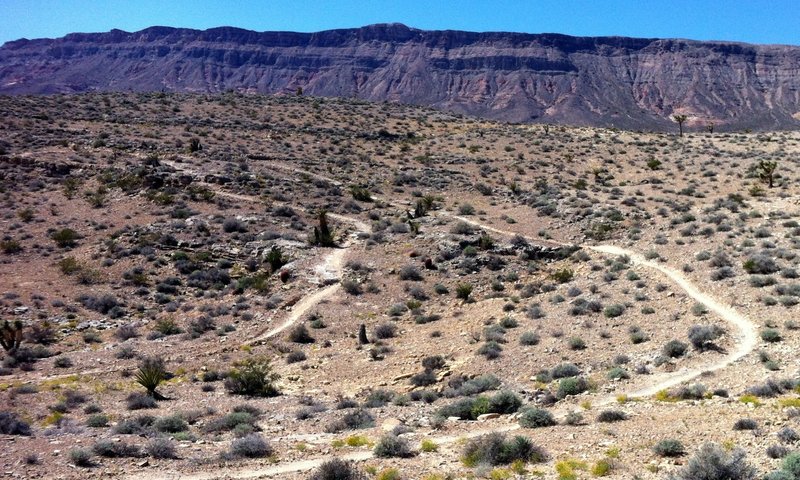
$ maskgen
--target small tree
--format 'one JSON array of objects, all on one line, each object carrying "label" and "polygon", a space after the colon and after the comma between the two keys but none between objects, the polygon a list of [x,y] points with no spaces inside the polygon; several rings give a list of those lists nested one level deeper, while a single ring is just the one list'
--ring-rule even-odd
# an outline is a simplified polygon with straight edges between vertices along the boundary
[{"label": "small tree", "polygon": [[21,345],[23,337],[23,325],[21,321],[17,320],[13,322],[4,321],[0,330],[0,344],[8,354],[14,354]]},{"label": "small tree", "polygon": [[283,255],[282,249],[277,246],[273,246],[270,250],[265,257],[265,259],[270,266],[270,269],[272,273],[276,272],[283,266],[287,264],[287,259]]},{"label": "small tree", "polygon": [[673,114],[673,119],[678,123],[679,127],[679,135],[682,136],[683,132],[683,125],[685,121],[689,118],[685,115],[681,114],[675,114],[674,116]]},{"label": "small tree", "polygon": [[327,217],[327,211],[323,209],[318,214],[319,227],[314,227],[314,231],[312,240],[312,244],[324,247],[332,247],[336,245],[333,238],[333,234],[329,227]]},{"label": "small tree", "polygon": [[757,171],[759,178],[771,188],[774,186],[774,181],[775,171],[777,167],[777,161],[770,161],[760,160],[757,166]]},{"label": "small tree", "polygon": [[149,396],[159,400],[164,400],[166,397],[157,392],[158,385],[166,379],[166,371],[164,361],[161,357],[154,356],[145,358],[140,365],[135,377],[136,381],[146,389]]}]

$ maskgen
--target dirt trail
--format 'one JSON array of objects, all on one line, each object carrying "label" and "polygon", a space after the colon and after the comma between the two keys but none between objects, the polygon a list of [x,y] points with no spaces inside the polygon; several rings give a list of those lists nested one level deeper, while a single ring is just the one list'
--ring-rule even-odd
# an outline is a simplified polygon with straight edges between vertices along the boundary
[{"label": "dirt trail", "polygon": [[[628,397],[645,397],[699,377],[703,372],[719,370],[741,359],[754,349],[758,340],[755,324],[729,306],[725,305],[703,292],[688,279],[676,270],[646,259],[637,253],[624,248],[610,245],[588,246],[583,247],[603,254],[619,256],[628,256],[633,263],[655,270],[664,275],[686,292],[690,297],[705,305],[738,330],[735,348],[723,358],[711,364],[653,376],[649,385],[628,393]],[[270,477],[293,472],[307,471],[317,467],[334,456],[330,455],[324,457],[265,467],[215,473],[207,472],[188,474],[158,474],[158,478],[181,480],[207,480],[219,478],[233,478],[238,479]],[[456,443],[460,438],[469,438],[496,431],[513,431],[520,427],[516,424],[504,424],[490,428],[473,430],[468,433],[455,436],[442,436],[431,439],[441,445]],[[501,235],[513,236],[518,234],[489,226],[468,218],[438,210],[437,215],[448,216]],[[302,303],[306,310],[336,291],[337,283],[308,297]],[[265,335],[276,334],[288,327],[303,314],[294,314],[302,310],[299,303],[294,312],[281,326]],[[373,457],[371,450],[336,456],[346,460],[365,460]],[[368,231],[368,227],[360,221],[337,215],[334,217],[341,221],[350,221],[363,231]],[[609,405],[616,402],[616,397],[609,396],[593,403],[597,406]],[[133,479],[153,478],[154,471],[140,476],[127,477]],[[562,417],[566,412],[556,412],[556,417]],[[541,240],[528,238],[529,241],[540,242]],[[560,243],[551,241],[552,245]],[[327,178],[315,175],[329,181]]]}]

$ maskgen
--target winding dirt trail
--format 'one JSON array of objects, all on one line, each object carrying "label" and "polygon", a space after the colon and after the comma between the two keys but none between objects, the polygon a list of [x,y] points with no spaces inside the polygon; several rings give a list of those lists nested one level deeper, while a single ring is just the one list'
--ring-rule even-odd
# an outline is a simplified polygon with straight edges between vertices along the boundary
[{"label": "winding dirt trail", "polygon": [[[634,263],[661,273],[686,292],[688,296],[703,304],[736,329],[738,333],[735,348],[722,358],[710,364],[652,376],[648,386],[626,393],[630,397],[645,397],[699,377],[703,372],[720,370],[741,359],[753,351],[758,341],[756,326],[752,321],[731,307],[720,302],[704,292],[681,273],[669,267],[646,259],[637,253],[621,247],[609,245],[586,245],[585,248],[607,255],[626,256]],[[155,477],[174,480],[208,480],[220,478],[240,479],[270,477],[296,472],[311,470],[334,457],[356,461],[364,460],[374,457],[370,450],[340,455],[329,455],[318,458],[263,467],[229,471],[183,474],[175,472],[153,472],[127,477],[141,480]],[[276,335],[290,326],[300,318],[304,312],[337,291],[339,287],[337,283],[314,293],[299,303],[282,325],[266,333],[261,339]],[[512,431],[520,428],[517,423],[476,430],[454,436],[442,436],[431,439],[439,445],[453,444],[463,438],[469,438],[496,431]],[[471,219],[439,210],[436,214],[460,220],[480,228],[505,236],[513,236],[519,234],[486,225]],[[362,231],[369,231],[369,227],[362,222],[343,216],[330,214],[336,219],[353,223]],[[607,396],[593,403],[598,407],[616,403],[616,396]],[[343,249],[332,253],[326,261],[333,255],[340,254],[330,261],[335,267],[347,250]],[[556,412],[557,419],[567,413],[563,412]],[[550,241],[552,245],[567,245],[562,243]],[[524,237],[538,243],[542,240]],[[329,181],[333,180],[314,174]]]}]

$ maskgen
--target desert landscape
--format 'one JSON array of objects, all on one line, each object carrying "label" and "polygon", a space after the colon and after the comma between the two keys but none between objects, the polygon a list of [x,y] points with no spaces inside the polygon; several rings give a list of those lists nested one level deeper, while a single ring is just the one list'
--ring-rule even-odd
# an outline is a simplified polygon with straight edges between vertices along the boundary
[{"label": "desert landscape", "polygon": [[3,355],[0,376],[1,469],[8,478],[79,478],[492,479],[677,478],[792,478],[800,410],[796,354],[800,345],[797,196],[799,133],[701,130],[646,132],[608,128],[496,122],[412,105],[293,94],[113,92],[0,97],[0,146],[3,237],[0,241],[0,281]]}]

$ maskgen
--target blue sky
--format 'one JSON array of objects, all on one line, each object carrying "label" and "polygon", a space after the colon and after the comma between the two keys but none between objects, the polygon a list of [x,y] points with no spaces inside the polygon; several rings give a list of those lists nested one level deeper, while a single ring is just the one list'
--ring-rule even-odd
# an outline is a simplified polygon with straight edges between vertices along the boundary
[{"label": "blue sky", "polygon": [[327,1],[241,0],[235,1],[185,0],[0,0],[0,43],[19,38],[58,37],[70,32],[100,32],[116,28],[133,31],[155,25],[197,28],[207,28],[226,25],[261,31],[268,30],[310,31],[361,26],[374,23],[400,22],[413,27],[428,29],[451,29],[479,31],[553,32],[585,36],[615,35],[639,37],[666,37],[800,45],[800,0],[546,0],[448,1],[426,0],[349,0]]}]

